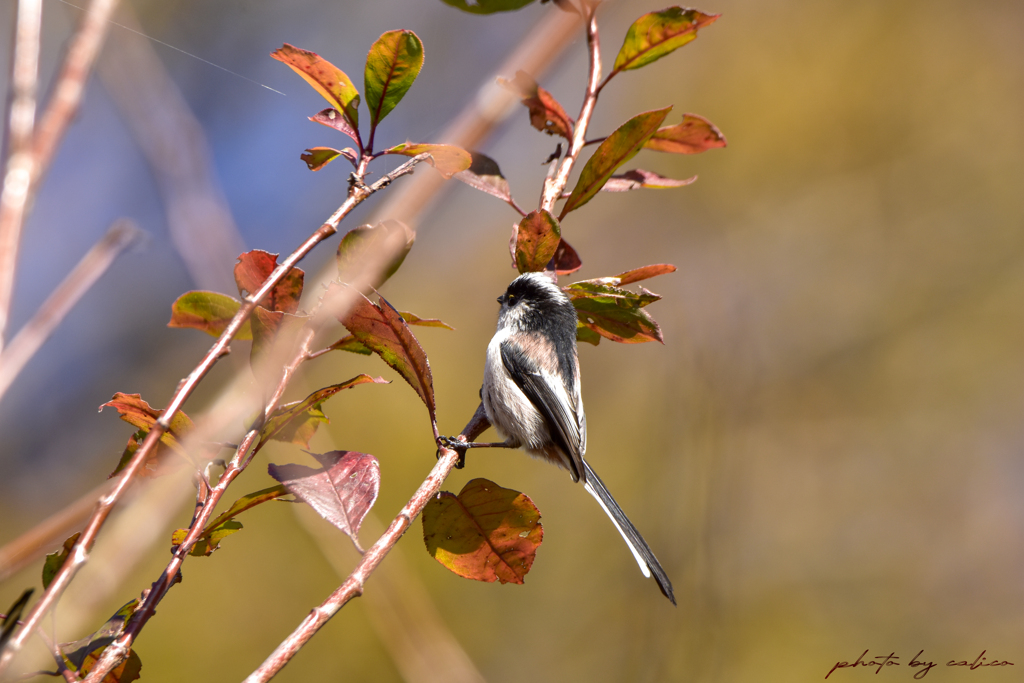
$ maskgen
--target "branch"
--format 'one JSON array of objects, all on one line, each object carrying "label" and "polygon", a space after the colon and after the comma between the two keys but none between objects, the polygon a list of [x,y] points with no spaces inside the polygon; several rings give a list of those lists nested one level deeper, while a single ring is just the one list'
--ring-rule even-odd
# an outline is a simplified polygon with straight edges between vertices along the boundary
[{"label": "branch", "polygon": [[589,57],[589,76],[583,104],[574,131],[570,146],[555,174],[545,179],[540,208],[552,212],[556,201],[561,197],[568,183],[570,174],[585,143],[586,134],[597,102],[601,77],[601,62],[598,29],[596,19],[596,7],[584,2],[587,13],[587,38]]},{"label": "branch", "polygon": [[[247,297],[237,313],[195,369],[180,384],[170,402],[152,428],[127,466],[114,489],[99,499],[93,514],[66,561],[25,620],[26,626],[8,642],[7,647],[0,658],[0,675],[4,671],[40,620],[55,604],[74,576],[85,562],[99,532],[112,509],[124,494],[163,434],[169,431],[171,419],[221,356],[228,354],[228,344],[258,304],[284,276],[287,272],[316,246],[336,232],[339,222],[367,198],[397,178],[412,172],[416,164],[426,159],[428,155],[424,154],[411,159],[370,186],[360,183],[352,183],[346,201],[297,249],[278,265],[257,292]],[[235,458],[240,458],[252,444],[255,435],[250,432],[240,445]],[[162,597],[168,586],[155,585],[154,590]],[[98,663],[92,672],[101,671]]]},{"label": "branch", "polygon": [[8,154],[4,170],[3,185],[0,191],[0,349],[2,349],[10,311],[21,232],[27,207],[35,163],[32,147],[38,84],[38,63],[40,43],[42,0],[18,0],[16,30],[11,82],[11,93],[7,125]]},{"label": "branch", "polygon": [[[174,551],[172,559],[148,592],[119,637],[106,648],[85,679],[87,683],[98,683],[127,657],[136,638],[154,614],[157,606],[177,580],[180,569],[191,549],[202,534],[219,502],[230,485],[246,468],[265,442],[260,441],[261,428],[279,406],[288,385],[302,363],[309,359],[311,346],[317,330],[340,311],[349,309],[355,300],[358,288],[340,288],[325,295],[301,331],[297,348],[288,349],[288,357],[273,392],[237,447],[235,453],[218,481],[201,500],[201,504],[193,518],[185,539]],[[359,182],[352,183],[350,195],[359,192],[371,194],[387,186],[397,178],[412,172],[416,164],[427,159],[430,154],[422,154],[413,158],[368,187]],[[278,366],[277,360],[284,350],[274,349],[265,361],[270,368]],[[381,253],[376,271],[382,270],[391,255]],[[367,158],[354,175],[358,178],[365,172]],[[387,252],[397,252],[401,245],[396,242]],[[361,272],[365,278],[372,275],[364,268]]]},{"label": "branch", "polygon": [[[247,679],[244,683],[264,683],[274,677],[315,634],[332,617],[350,600],[363,594],[365,581],[404,534],[429,501],[438,493],[440,487],[459,461],[458,453],[443,446],[438,442],[440,455],[436,464],[410,499],[394,519],[385,532],[364,554],[361,561],[343,583],[320,605],[312,610],[300,624]],[[470,441],[490,426],[481,403],[460,436]]]},{"label": "branch", "polygon": [[37,311],[31,320],[22,327],[9,345],[0,354],[0,398],[4,394],[26,363],[38,350],[78,301],[109,267],[120,253],[134,242],[142,233],[131,221],[121,220],[113,225],[104,236],[79,262]]}]

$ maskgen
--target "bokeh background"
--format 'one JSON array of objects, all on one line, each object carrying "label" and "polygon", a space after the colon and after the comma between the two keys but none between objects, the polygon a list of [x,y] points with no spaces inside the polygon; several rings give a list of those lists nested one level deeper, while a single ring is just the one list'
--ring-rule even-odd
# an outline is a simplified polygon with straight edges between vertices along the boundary
[{"label": "bokeh background", "polygon": [[[600,196],[565,221],[564,233],[583,257],[582,278],[601,277],[650,263],[673,262],[679,271],[644,284],[665,297],[649,309],[663,327],[666,343],[580,349],[591,445],[587,455],[656,552],[676,585],[676,609],[644,578],[601,510],[564,473],[514,453],[477,453],[444,486],[453,492],[481,475],[529,494],[542,511],[546,539],[524,586],[482,584],[456,578],[424,553],[418,522],[399,544],[400,556],[285,669],[278,680],[430,681],[436,665],[415,659],[435,641],[409,637],[408,621],[437,638],[449,632],[463,654],[442,657],[491,681],[820,681],[838,661],[893,653],[901,659],[876,680],[909,680],[911,657],[938,662],[928,681],[1018,681],[1024,662],[1024,461],[1024,6],[1017,2],[716,0],[699,8],[724,15],[686,48],[640,71],[621,75],[602,95],[593,130],[606,133],[636,112],[669,105],[708,117],[726,133],[729,148],[686,158],[643,152],[633,165],[699,182],[683,189]],[[92,78],[84,105],[40,193],[23,241],[12,330],[27,320],[62,276],[118,216],[135,219],[149,237],[99,282],[0,401],[0,542],[7,542],[101,482],[117,460],[131,428],[97,407],[117,391],[136,392],[160,406],[211,343],[202,333],[165,328],[171,301],[196,284],[168,231],[168,206],[107,76]],[[245,247],[289,252],[335,208],[346,189],[343,161],[311,174],[298,156],[309,145],[342,145],[336,134],[305,119],[325,105],[312,89],[267,54],[286,41],[323,54],[358,80],[368,46],[384,30],[409,27],[423,38],[427,59],[421,78],[379,131],[383,140],[432,140],[551,7],[535,5],[513,14],[472,17],[436,1],[380,0],[376,2],[133,0],[142,30],[159,44],[113,26],[103,59],[108,63],[139,40],[156,52],[206,136],[216,179]],[[137,643],[145,681],[238,680],[257,666],[358,559],[345,537],[283,505],[266,505],[243,517],[245,527],[210,558],[194,558]],[[506,243],[515,214],[496,199],[453,185],[420,224],[417,246],[383,293],[397,306],[457,327],[419,332],[434,371],[442,431],[457,432],[472,413],[498,296],[512,276]],[[357,389],[326,404],[331,423],[312,445],[371,452],[381,460],[383,484],[375,515],[390,520],[434,462],[427,423],[416,395],[400,382]],[[150,584],[168,560],[166,537],[191,514],[186,477],[161,490],[179,511],[129,540],[80,581],[94,599],[75,632],[57,632],[59,640],[77,640]],[[534,204],[553,140],[529,128],[525,111],[516,111],[482,149],[499,161],[522,205]],[[542,81],[575,115],[587,66],[581,39]],[[292,393],[364,372],[394,376],[377,358],[348,356],[320,360]],[[79,11],[56,1],[45,6],[43,74],[49,80]],[[617,0],[601,14],[602,41],[610,62],[633,18],[660,5]],[[237,495],[270,485],[265,462],[310,462],[298,448],[279,446],[232,487]],[[185,409],[199,414],[234,371],[226,361]],[[39,563],[0,584],[0,605],[39,582]],[[948,660],[973,660],[982,653],[1016,666],[965,671],[944,666]],[[864,680],[875,671],[863,669],[834,672],[829,680]],[[330,263],[329,246],[303,264],[311,272]],[[13,3],[6,3],[0,35],[10,42]]]}]

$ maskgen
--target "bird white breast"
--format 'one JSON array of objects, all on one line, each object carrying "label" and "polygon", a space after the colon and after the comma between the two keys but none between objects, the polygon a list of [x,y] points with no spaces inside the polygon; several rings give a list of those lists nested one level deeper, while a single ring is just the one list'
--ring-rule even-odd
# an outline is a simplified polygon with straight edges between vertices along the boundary
[{"label": "bird white breast", "polygon": [[501,357],[500,345],[508,339],[509,333],[507,328],[496,333],[487,347],[487,355],[484,373],[484,390],[482,398],[486,413],[490,422],[501,435],[530,451],[541,450],[551,443],[551,437],[545,420],[529,399],[518,387],[507,372]]}]

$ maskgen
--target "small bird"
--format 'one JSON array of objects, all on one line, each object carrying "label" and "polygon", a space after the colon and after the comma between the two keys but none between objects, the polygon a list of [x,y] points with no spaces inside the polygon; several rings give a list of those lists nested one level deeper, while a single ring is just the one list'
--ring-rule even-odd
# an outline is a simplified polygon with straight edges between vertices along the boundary
[{"label": "small bird", "polygon": [[604,484],[584,458],[586,450],[586,421],[581,394],[576,338],[577,316],[571,300],[549,277],[541,273],[526,273],[516,278],[498,300],[501,305],[496,333],[488,344],[481,397],[488,420],[506,441],[496,444],[453,442],[455,448],[490,447],[523,448],[531,456],[543,459],[563,468],[595,498],[621,534],[646,577],[654,576],[662,593],[675,605],[671,582],[647,543],[616,502]]}]

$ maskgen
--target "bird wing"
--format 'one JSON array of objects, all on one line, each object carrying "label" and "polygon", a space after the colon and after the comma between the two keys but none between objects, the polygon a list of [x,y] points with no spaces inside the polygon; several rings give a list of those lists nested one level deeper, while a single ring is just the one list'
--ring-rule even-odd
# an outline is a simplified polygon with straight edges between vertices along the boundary
[{"label": "bird wing", "polygon": [[518,344],[508,340],[499,344],[503,365],[513,381],[545,418],[552,438],[568,457],[570,473],[574,481],[586,476],[583,464],[583,448],[585,432],[577,412],[577,400],[570,397],[569,392],[562,382],[553,374],[542,370],[526,355]]}]

